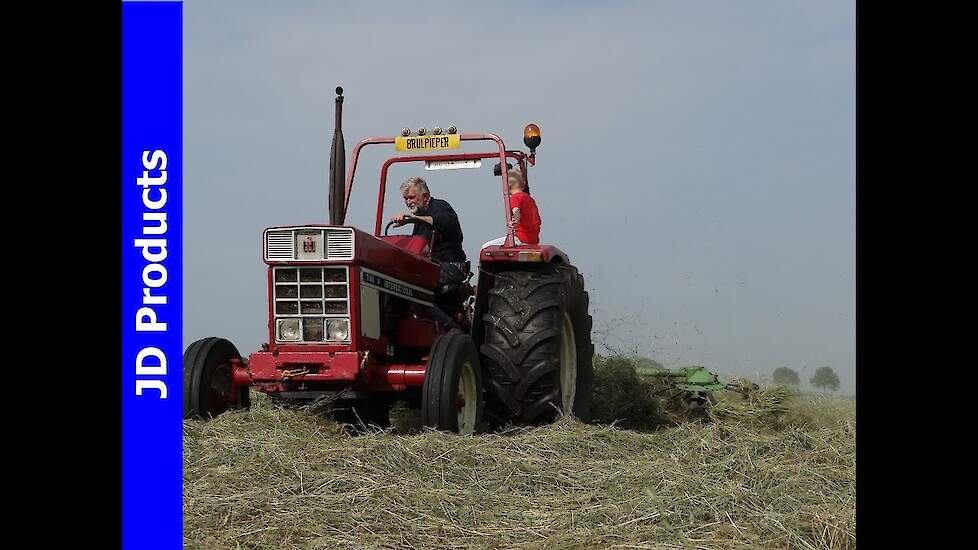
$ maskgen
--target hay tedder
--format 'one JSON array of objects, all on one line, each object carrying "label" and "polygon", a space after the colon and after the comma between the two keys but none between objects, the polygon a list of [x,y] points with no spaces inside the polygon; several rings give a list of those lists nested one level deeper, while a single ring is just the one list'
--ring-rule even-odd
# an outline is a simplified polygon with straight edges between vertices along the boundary
[{"label": "hay tedder", "polygon": [[757,385],[744,380],[733,382],[727,382],[719,376],[700,366],[691,366],[672,369],[649,367],[641,367],[636,369],[637,374],[646,380],[659,384],[671,392],[670,398],[674,399],[680,403],[689,417],[704,417],[707,409],[716,402],[715,393],[727,390],[735,392],[745,396],[751,391],[759,389]]},{"label": "hay tedder", "polygon": [[[421,235],[388,235],[390,224],[383,226],[383,209],[389,167],[397,163],[415,163],[444,168],[479,168],[483,160],[496,162],[494,174],[502,179],[503,223],[511,221],[506,166],[517,165],[527,180],[540,140],[539,127],[531,124],[524,129],[524,142],[530,153],[507,149],[499,136],[491,133],[459,133],[456,128],[403,130],[399,136],[365,138],[356,145],[347,171],[342,132],[342,89],[337,87],[335,127],[330,169],[329,223],[266,228],[263,234],[263,260],[267,266],[268,342],[245,358],[229,340],[210,336],[190,344],[183,357],[185,418],[207,418],[250,405],[250,388],[291,403],[329,402],[333,410],[349,410],[364,424],[388,425],[390,406],[397,400],[419,410],[423,426],[466,434],[510,424],[525,425],[549,422],[561,413],[589,420],[593,384],[591,318],[583,278],[565,253],[552,244],[515,245],[513,229],[508,227],[504,244],[479,251],[477,286],[470,285],[471,270],[465,282],[452,287],[439,284],[440,265],[432,260],[433,243]],[[368,146],[392,146],[399,154],[385,161],[380,172],[376,223],[371,233],[344,223],[361,151]],[[488,142],[490,151],[471,153],[451,152],[463,142]],[[431,312],[435,302],[446,306],[455,328],[445,327]]]}]

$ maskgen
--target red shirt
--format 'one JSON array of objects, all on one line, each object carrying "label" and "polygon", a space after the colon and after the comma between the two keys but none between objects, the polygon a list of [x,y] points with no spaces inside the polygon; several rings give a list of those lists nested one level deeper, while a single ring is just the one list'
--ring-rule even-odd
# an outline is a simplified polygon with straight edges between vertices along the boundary
[{"label": "red shirt", "polygon": [[522,242],[526,244],[538,244],[541,221],[535,200],[528,194],[524,192],[518,192],[510,195],[510,204],[511,208],[520,208],[520,220],[515,229],[515,235]]}]

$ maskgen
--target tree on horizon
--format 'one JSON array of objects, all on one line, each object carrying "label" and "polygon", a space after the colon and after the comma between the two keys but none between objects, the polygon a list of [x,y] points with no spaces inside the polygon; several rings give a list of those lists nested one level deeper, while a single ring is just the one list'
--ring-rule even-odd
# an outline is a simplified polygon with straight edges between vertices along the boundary
[{"label": "tree on horizon", "polygon": [[772,374],[772,378],[775,384],[796,386],[800,385],[800,378],[798,372],[785,366],[783,366],[774,370]]},{"label": "tree on horizon", "polygon": [[810,382],[814,387],[822,389],[824,394],[827,388],[836,391],[840,385],[840,379],[832,368],[828,366],[822,366],[817,369],[815,374],[810,380]]}]

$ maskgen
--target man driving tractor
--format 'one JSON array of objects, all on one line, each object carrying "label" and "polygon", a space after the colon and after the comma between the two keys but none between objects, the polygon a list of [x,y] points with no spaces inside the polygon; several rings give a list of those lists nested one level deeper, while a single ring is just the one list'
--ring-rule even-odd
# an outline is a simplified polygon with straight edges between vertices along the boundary
[{"label": "man driving tractor", "polygon": [[[432,313],[433,320],[449,328],[462,328],[445,312],[453,309],[453,291],[465,281],[467,272],[466,259],[462,246],[463,235],[456,212],[447,201],[431,197],[426,181],[419,177],[411,177],[401,184],[400,189],[409,212],[396,213],[390,220],[399,227],[411,221],[416,222],[412,234],[422,236],[432,245],[431,259],[440,265],[439,290]],[[432,244],[433,233],[435,237]]]}]

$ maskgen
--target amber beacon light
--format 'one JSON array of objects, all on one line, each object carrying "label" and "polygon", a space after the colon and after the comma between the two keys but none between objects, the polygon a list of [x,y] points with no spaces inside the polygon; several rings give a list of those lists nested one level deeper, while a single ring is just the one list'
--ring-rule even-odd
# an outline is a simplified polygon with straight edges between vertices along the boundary
[{"label": "amber beacon light", "polygon": [[528,124],[524,129],[524,135],[523,139],[526,146],[529,147],[531,155],[535,154],[535,150],[541,142],[540,128],[535,124]]}]

